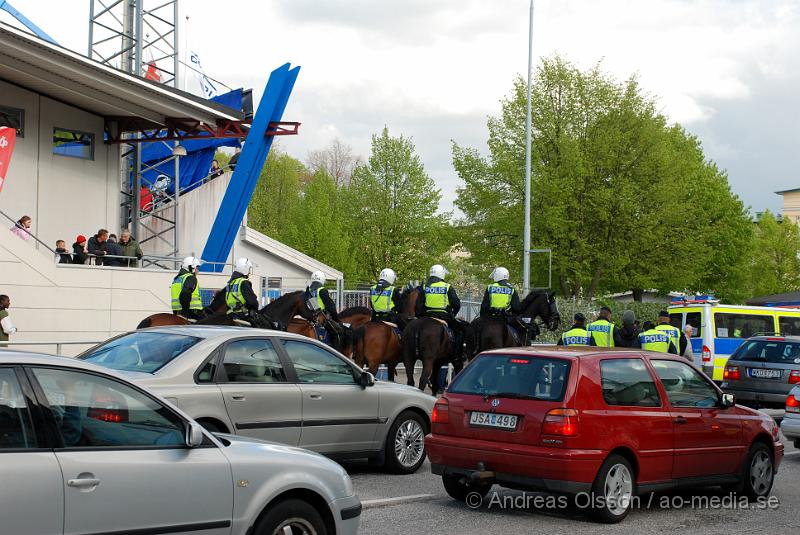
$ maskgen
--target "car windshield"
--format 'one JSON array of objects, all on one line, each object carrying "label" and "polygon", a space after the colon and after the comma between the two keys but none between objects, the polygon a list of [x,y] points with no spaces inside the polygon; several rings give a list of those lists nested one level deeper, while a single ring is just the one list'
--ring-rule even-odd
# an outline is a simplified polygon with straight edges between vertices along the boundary
[{"label": "car windshield", "polygon": [[451,393],[473,394],[523,399],[555,401],[562,401],[569,375],[570,364],[568,360],[512,355],[493,354],[481,356],[466,367],[455,379],[447,391]]},{"label": "car windshield", "polygon": [[750,340],[744,342],[731,357],[732,360],[779,363],[782,364],[800,364],[800,342],[793,342],[781,340]]},{"label": "car windshield", "polygon": [[167,333],[147,332],[133,332],[111,340],[87,351],[77,358],[115,370],[154,373],[198,342],[200,338],[191,336]]}]

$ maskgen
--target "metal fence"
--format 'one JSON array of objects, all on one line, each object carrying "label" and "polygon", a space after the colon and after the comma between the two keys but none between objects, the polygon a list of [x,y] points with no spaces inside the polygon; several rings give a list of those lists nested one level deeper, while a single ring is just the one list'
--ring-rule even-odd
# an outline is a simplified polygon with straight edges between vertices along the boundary
[{"label": "metal fence", "polygon": [[87,346],[86,349],[102,342],[102,340],[90,341],[85,341],[81,340],[77,341],[73,340],[65,341],[56,341],[46,340],[44,341],[8,341],[0,344],[0,351],[17,348],[17,346],[26,348],[31,347],[47,347],[45,348],[55,347],[55,354],[59,356],[63,356],[63,352],[64,346]]}]

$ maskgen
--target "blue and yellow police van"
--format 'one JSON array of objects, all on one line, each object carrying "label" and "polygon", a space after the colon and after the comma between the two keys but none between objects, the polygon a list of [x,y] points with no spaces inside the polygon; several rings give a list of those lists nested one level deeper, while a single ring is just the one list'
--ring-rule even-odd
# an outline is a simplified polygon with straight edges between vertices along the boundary
[{"label": "blue and yellow police van", "polygon": [[716,381],[722,381],[725,365],[729,357],[742,343],[745,339],[758,334],[800,335],[800,309],[741,305],[730,305],[722,304],[711,296],[697,296],[690,298],[683,298],[672,301],[668,309],[672,325],[683,330],[685,325],[690,324],[693,330],[691,340],[695,364]]}]

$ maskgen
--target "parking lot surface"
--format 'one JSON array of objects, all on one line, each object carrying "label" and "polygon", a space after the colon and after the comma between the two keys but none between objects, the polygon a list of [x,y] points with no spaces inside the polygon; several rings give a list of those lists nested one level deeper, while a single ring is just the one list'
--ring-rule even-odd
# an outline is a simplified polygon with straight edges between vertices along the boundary
[{"label": "parking lot surface", "polygon": [[644,533],[719,534],[797,534],[800,520],[800,451],[786,442],[786,454],[776,478],[770,502],[743,508],[740,502],[717,488],[670,492],[641,497],[640,506],[618,525],[595,524],[579,508],[552,503],[557,497],[536,493],[528,493],[495,487],[476,510],[451,499],[444,491],[439,477],[430,473],[430,466],[427,462],[417,473],[409,476],[388,476],[363,464],[354,463],[345,465],[351,475],[356,489],[364,505],[360,532],[375,534],[411,534],[506,535],[515,533],[536,534],[568,533],[572,535],[602,533],[640,535]]}]

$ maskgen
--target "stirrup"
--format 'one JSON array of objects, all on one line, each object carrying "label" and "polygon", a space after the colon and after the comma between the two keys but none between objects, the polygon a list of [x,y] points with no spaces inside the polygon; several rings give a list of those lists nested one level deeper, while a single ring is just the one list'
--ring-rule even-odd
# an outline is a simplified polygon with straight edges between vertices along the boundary
[{"label": "stirrup", "polygon": [[233,318],[233,323],[239,326],[246,327],[252,327],[251,323],[243,319],[237,318]]}]

